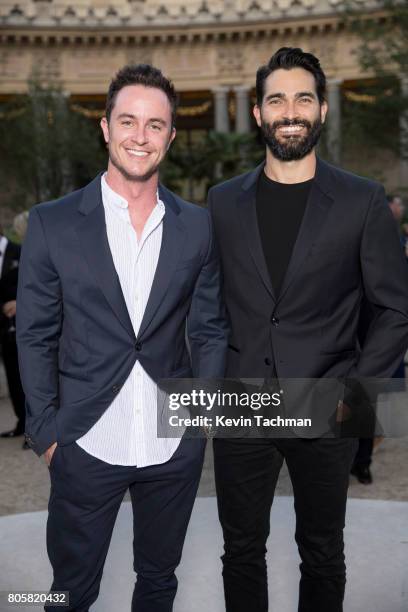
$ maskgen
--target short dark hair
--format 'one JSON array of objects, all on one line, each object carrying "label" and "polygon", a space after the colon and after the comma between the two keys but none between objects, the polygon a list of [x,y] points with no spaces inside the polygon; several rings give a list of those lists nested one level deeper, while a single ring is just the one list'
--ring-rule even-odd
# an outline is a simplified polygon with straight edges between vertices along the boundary
[{"label": "short dark hair", "polygon": [[165,77],[159,69],[147,64],[137,64],[135,65],[126,65],[118,72],[112,80],[107,95],[105,113],[108,123],[113,109],[118,92],[123,88],[130,85],[142,85],[146,87],[157,88],[165,93],[169,101],[171,107],[172,121],[172,126],[174,127],[176,119],[178,100],[177,94],[171,81]]},{"label": "short dark hair", "polygon": [[271,73],[278,69],[283,69],[288,70],[299,67],[309,71],[315,78],[317,96],[320,104],[324,102],[326,98],[326,77],[320,65],[319,61],[313,54],[304,52],[301,48],[282,47],[272,56],[267,64],[262,66],[257,70],[256,79],[256,93],[258,106],[261,106],[264,95],[264,83]]}]

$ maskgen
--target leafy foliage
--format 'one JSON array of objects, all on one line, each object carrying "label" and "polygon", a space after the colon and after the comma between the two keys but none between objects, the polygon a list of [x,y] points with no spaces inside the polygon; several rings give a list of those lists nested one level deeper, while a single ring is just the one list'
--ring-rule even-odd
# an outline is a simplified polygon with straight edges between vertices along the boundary
[{"label": "leafy foliage", "polygon": [[354,100],[343,100],[343,122],[344,146],[350,149],[357,148],[368,150],[377,147],[390,151],[398,157],[408,157],[408,123],[400,120],[408,111],[408,3],[400,0],[384,0],[382,15],[363,19],[354,9],[356,3],[350,4],[346,19],[350,31],[356,35],[360,40],[356,53],[362,71],[372,76],[372,81],[362,90],[358,91]]},{"label": "leafy foliage", "polygon": [[198,141],[191,145],[176,139],[163,166],[161,176],[164,183],[174,189],[182,189],[184,181],[188,182],[188,197],[193,200],[200,200],[200,192],[205,194],[208,189],[215,184],[238,175],[251,169],[264,158],[264,149],[258,142],[255,134],[220,133],[212,131],[207,133]]},{"label": "leafy foliage", "polygon": [[106,164],[106,156],[101,145],[98,126],[88,119],[70,110],[65,96],[57,85],[43,85],[39,81],[31,80],[28,95],[16,97],[1,108],[2,118],[0,122],[0,157],[2,161],[0,168],[0,174],[3,184],[7,185],[8,191],[4,201],[7,206],[17,210],[29,207],[39,201],[57,198],[66,192],[82,186]]}]

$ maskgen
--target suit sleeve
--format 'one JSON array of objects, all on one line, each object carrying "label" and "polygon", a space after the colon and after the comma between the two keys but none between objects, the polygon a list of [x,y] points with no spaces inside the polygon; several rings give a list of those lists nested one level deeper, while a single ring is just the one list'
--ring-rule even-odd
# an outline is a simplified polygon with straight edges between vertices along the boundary
[{"label": "suit sleeve", "polygon": [[17,339],[21,379],[26,397],[26,434],[28,443],[38,455],[42,454],[58,439],[55,419],[58,407],[58,350],[62,321],[62,297],[59,277],[51,259],[43,226],[39,212],[34,208],[30,214],[27,233],[23,246],[20,264],[17,300]]},{"label": "suit sleeve", "polygon": [[206,215],[208,226],[208,249],[194,289],[191,305],[187,321],[187,329],[190,346],[194,377],[202,378],[222,378],[225,373],[226,356],[229,330],[222,294],[222,279],[219,255],[214,237],[214,233],[210,216],[206,210]]},{"label": "suit sleeve", "polygon": [[373,196],[366,220],[361,244],[360,257],[365,297],[369,304],[372,314],[369,327],[366,331],[361,353],[354,373],[359,377],[389,378],[394,374],[408,347],[408,267],[401,246],[395,222],[386,201],[384,189],[379,185]]}]

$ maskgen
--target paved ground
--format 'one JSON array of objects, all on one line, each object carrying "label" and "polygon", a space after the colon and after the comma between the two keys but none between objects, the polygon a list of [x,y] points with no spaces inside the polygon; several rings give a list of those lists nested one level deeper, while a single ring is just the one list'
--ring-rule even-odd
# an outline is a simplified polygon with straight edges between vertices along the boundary
[{"label": "paved ground", "polygon": [[[348,504],[345,534],[345,550],[348,568],[345,607],[346,612],[407,612],[408,608],[408,502],[401,502],[351,499]],[[177,570],[179,588],[173,612],[225,612],[221,573],[222,536],[217,514],[215,497],[201,497],[196,500],[183,552],[181,564]],[[0,551],[0,612],[31,612],[40,608],[22,605],[16,607],[8,605],[1,591],[48,590],[52,580],[52,572],[45,548],[47,512],[28,513],[0,517],[1,546]],[[268,589],[271,612],[295,612],[298,608],[299,557],[293,536],[295,525],[292,497],[279,496],[274,502],[271,515],[271,532],[267,547],[267,560],[269,571]],[[129,611],[135,577],[132,560],[133,525],[131,503],[123,503],[116,522],[102,580],[100,595],[90,612]],[[29,543],[29,555],[23,543]]]},{"label": "paved ground", "polygon": [[[21,450],[22,438],[12,440],[0,440],[0,464],[1,468],[0,491],[0,515],[6,515],[43,510],[47,508],[49,492],[49,474],[43,459],[39,459],[32,451]],[[386,439],[375,454],[372,469],[375,482],[370,486],[361,485],[352,477],[349,493],[350,497],[385,500],[408,501],[408,438]],[[211,444],[208,444],[205,464],[200,485],[199,496],[204,497],[215,496],[214,487]],[[15,419],[8,398],[3,396],[0,400],[0,431],[14,427]],[[287,471],[284,465],[278,482],[277,495],[291,495],[292,491]]]},{"label": "paved ground", "polygon": [[[345,605],[348,612],[405,612],[408,608],[408,546],[407,537],[408,497],[408,438],[385,439],[375,455],[372,469],[375,482],[370,486],[362,486],[352,477],[348,495],[353,498],[348,505],[345,536],[348,571],[348,584]],[[47,590],[51,581],[51,570],[44,545],[49,491],[49,474],[45,463],[32,452],[22,450],[22,437],[14,440],[0,439],[0,515],[1,563],[0,590]],[[222,590],[220,557],[222,541],[214,496],[214,487],[211,444],[208,444],[205,465],[178,575],[180,586],[174,612],[202,612],[209,609],[216,612],[224,610]],[[272,508],[271,535],[268,543],[269,593],[271,608],[280,612],[294,612],[297,608],[298,556],[293,537],[295,519],[291,485],[285,466],[279,478],[276,500]],[[92,608],[96,612],[109,612],[114,609],[128,609],[134,582],[132,567],[132,535],[131,504],[123,503],[116,523],[98,600]],[[8,398],[3,396],[0,400],[0,431],[13,428],[15,420]],[[35,563],[27,563],[27,550],[20,542],[30,542],[30,550],[36,550]],[[0,594],[0,612],[10,612],[17,608],[8,606]],[[0,396],[5,387],[0,366]],[[23,612],[31,608],[17,606]]]}]

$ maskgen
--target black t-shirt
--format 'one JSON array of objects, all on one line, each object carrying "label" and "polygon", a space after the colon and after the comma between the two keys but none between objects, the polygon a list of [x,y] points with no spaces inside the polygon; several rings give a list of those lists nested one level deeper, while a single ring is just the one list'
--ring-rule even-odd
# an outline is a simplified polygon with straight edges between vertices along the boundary
[{"label": "black t-shirt", "polygon": [[272,285],[277,296],[278,296],[294,247],[305,210],[313,179],[304,182],[291,184],[281,183],[271,180],[262,172],[258,181],[256,203],[258,225],[265,258]]}]

